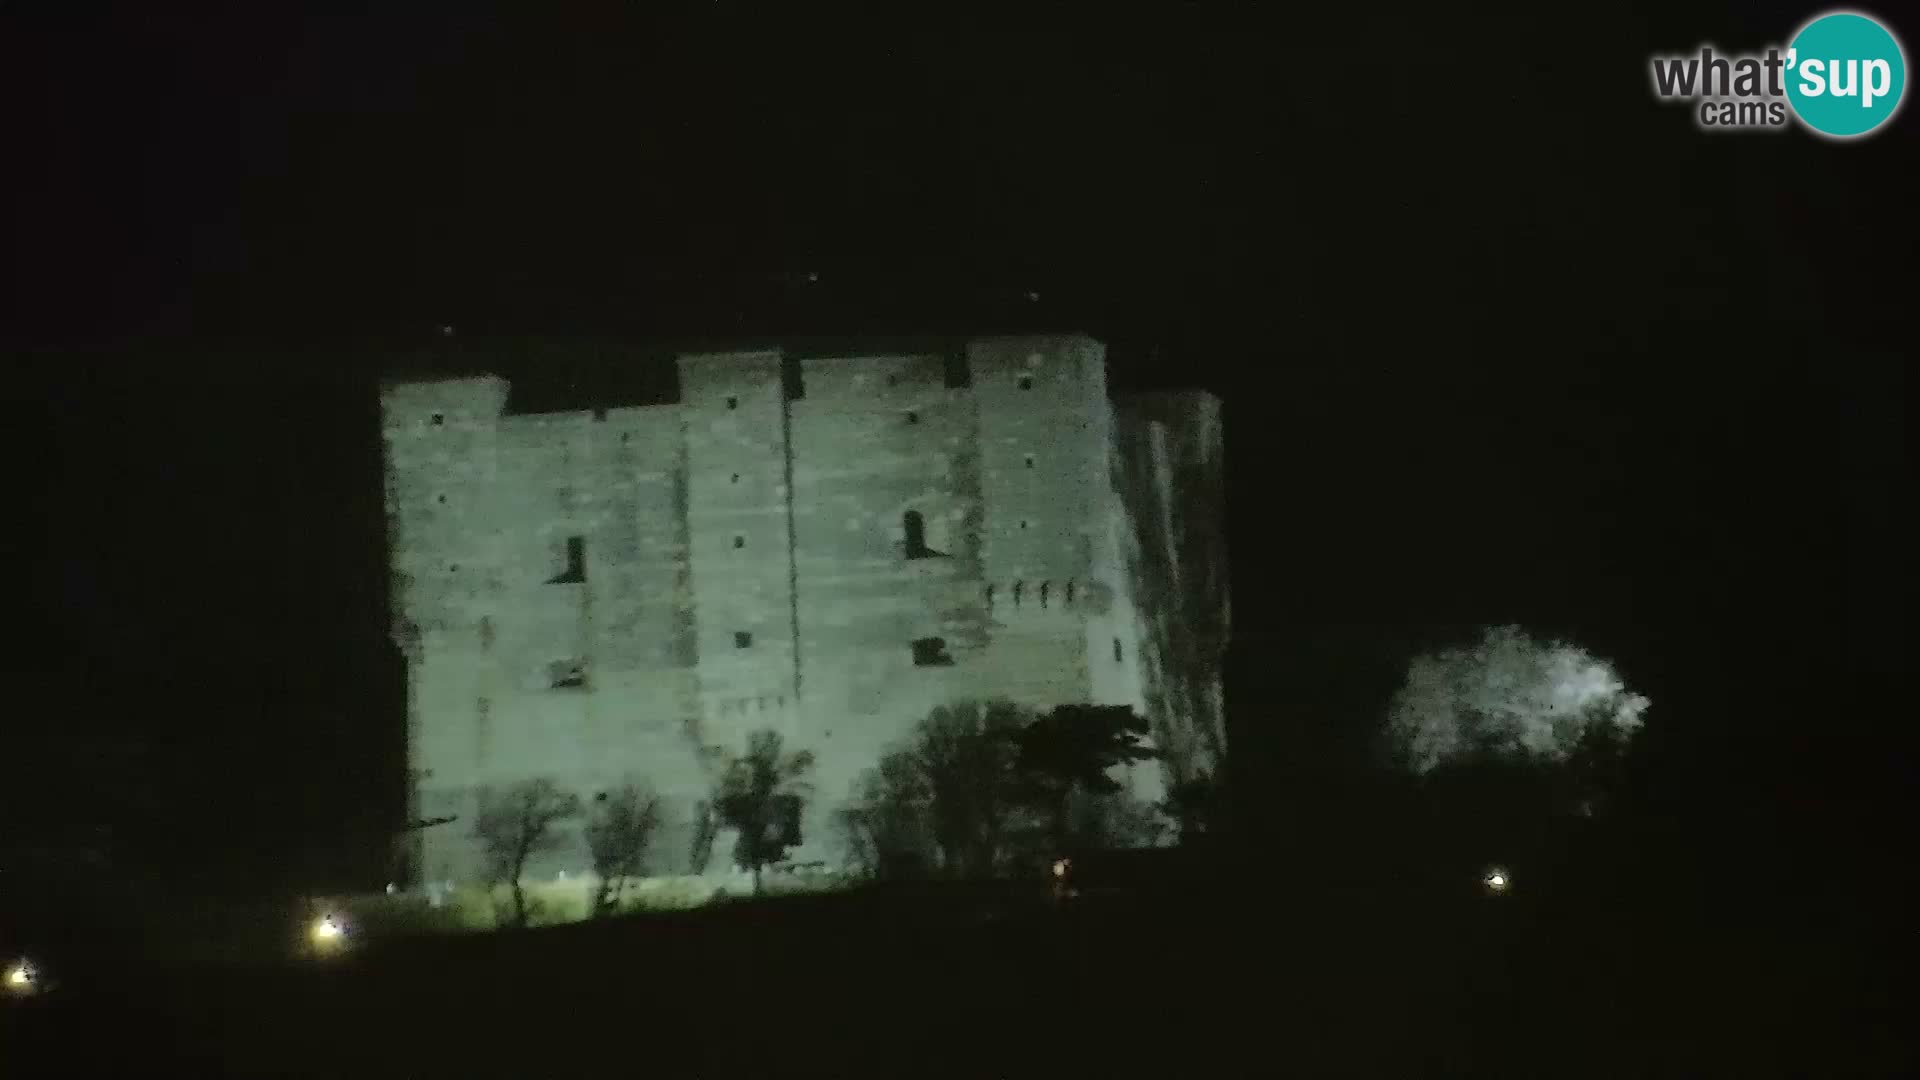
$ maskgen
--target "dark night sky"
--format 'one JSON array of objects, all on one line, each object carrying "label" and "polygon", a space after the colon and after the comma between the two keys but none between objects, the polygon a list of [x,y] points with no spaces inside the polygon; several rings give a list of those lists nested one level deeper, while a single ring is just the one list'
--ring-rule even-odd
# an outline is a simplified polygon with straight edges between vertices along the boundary
[{"label": "dark night sky", "polygon": [[1229,398],[1237,631],[1235,740],[1256,780],[1340,775],[1359,751],[1356,717],[1379,707],[1410,649],[1495,620],[1564,633],[1619,661],[1656,702],[1672,776],[1766,771],[1815,747],[1872,745],[1888,715],[1820,694],[1820,714],[1779,703],[1905,662],[1891,492],[1905,488],[1901,310],[1913,296],[1915,114],[1858,146],[1787,134],[1708,137],[1650,99],[1644,65],[1650,51],[1779,41],[1808,11],[1729,3],[1637,16],[1316,15],[1272,27],[1175,9],[1100,22],[776,24],[721,3],[682,16],[527,18],[462,4],[461,14],[390,18],[0,16],[0,88],[8,105],[4,328],[31,377],[10,383],[22,458],[44,507],[15,529],[46,611],[14,675],[45,698],[10,721],[56,777],[96,775],[77,732],[136,732],[158,761],[169,822],[219,822],[215,839],[178,842],[249,866],[271,862],[290,828],[316,851],[391,814],[397,789],[398,673],[384,652],[382,542],[371,380],[386,361],[540,369],[510,345],[518,334],[631,341],[1083,329],[1109,340],[1118,380],[1136,386],[1203,383]]}]

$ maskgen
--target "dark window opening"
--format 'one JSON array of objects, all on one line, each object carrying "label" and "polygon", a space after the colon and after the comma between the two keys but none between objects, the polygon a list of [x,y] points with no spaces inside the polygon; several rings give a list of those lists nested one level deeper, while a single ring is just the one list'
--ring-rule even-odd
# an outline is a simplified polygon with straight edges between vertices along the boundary
[{"label": "dark window opening", "polygon": [[607,792],[602,791],[595,794],[594,801],[600,803],[607,802],[609,797]]},{"label": "dark window opening", "polygon": [[734,396],[729,396],[726,400],[726,407],[730,410],[737,409],[738,405],[738,398]]},{"label": "dark window opening", "polygon": [[444,504],[448,501],[446,494],[440,494],[436,497],[436,501],[440,504]]},{"label": "dark window opening", "polygon": [[1035,456],[1032,454],[1026,454],[1024,457],[1024,466],[1029,469],[1035,468]]},{"label": "dark window opening", "polygon": [[608,410],[603,407],[592,409],[592,420],[596,422],[604,422],[607,418],[608,414]]},{"label": "dark window opening", "polygon": [[1033,379],[1029,376],[1021,376],[1018,381],[1018,386],[1020,390],[1031,390],[1033,385]]},{"label": "dark window opening", "polygon": [[919,419],[918,412],[910,411],[906,413],[906,422],[910,424],[917,424]]},{"label": "dark window opening", "polygon": [[1074,605],[1076,594],[1076,583],[1070,580],[1066,585],[1065,594],[1065,603],[1069,606]]},{"label": "dark window opening", "polygon": [[751,632],[737,631],[733,634],[734,640],[734,644],[736,648],[743,649],[751,647],[753,638]]},{"label": "dark window opening", "polygon": [[572,660],[554,662],[550,667],[549,674],[550,687],[554,689],[585,688],[587,681],[586,667],[583,662]]},{"label": "dark window opening", "polygon": [[802,400],[805,396],[805,388],[801,362],[798,357],[785,357],[782,359],[781,374],[783,396],[786,401]]},{"label": "dark window opening", "polygon": [[926,542],[924,517],[919,511],[909,510],[903,514],[904,551],[906,559],[917,559],[943,557],[944,553],[931,549]]},{"label": "dark window opening", "polygon": [[886,384],[891,387],[898,385],[898,378],[897,374],[888,374],[886,377]]},{"label": "dark window opening", "polygon": [[993,607],[995,599],[995,586],[991,585],[987,585],[984,592],[985,600],[985,604],[989,610]]},{"label": "dark window opening", "polygon": [[454,563],[448,565],[449,572],[457,573],[460,569],[460,564]]},{"label": "dark window opening", "polygon": [[584,552],[584,537],[567,537],[565,544],[565,568],[553,578],[549,579],[548,583],[583,583],[586,579],[586,568]]},{"label": "dark window opening", "polygon": [[971,387],[971,375],[970,366],[964,351],[957,351],[946,355],[943,359],[945,387],[951,389],[962,389]]},{"label": "dark window opening", "polygon": [[483,616],[480,620],[478,629],[480,642],[482,650],[490,650],[495,640],[495,631],[490,617]]},{"label": "dark window opening", "polygon": [[746,542],[744,536],[738,535],[733,536],[733,547],[736,549],[740,549],[744,548]]},{"label": "dark window opening", "polygon": [[1019,528],[1023,530],[1028,528],[1029,522],[1023,519],[1019,523]]},{"label": "dark window opening", "polygon": [[444,424],[444,414],[440,413],[434,413],[431,417],[431,423],[435,426],[440,426]]},{"label": "dark window opening", "polygon": [[915,666],[951,666],[955,661],[947,651],[945,638],[931,637],[913,640],[912,645],[913,662]]},{"label": "dark window opening", "polygon": [[1040,585],[1039,592],[1039,598],[1040,606],[1044,609],[1048,607],[1051,588],[1051,583],[1043,581]]},{"label": "dark window opening", "polygon": [[1012,595],[1013,605],[1017,608],[1022,602],[1024,591],[1024,583],[1016,581],[1013,586]]},{"label": "dark window opening", "polygon": [[730,483],[736,484],[740,481],[741,477],[740,473],[732,473],[730,479]]},{"label": "dark window opening", "polygon": [[1112,648],[1114,661],[1118,663],[1123,661],[1123,650],[1121,640],[1116,636],[1112,642]]}]

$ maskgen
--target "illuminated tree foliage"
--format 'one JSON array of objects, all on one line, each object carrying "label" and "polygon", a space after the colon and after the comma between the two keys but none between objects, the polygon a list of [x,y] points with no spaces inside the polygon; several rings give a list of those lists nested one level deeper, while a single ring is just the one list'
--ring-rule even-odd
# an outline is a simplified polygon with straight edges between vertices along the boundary
[{"label": "illuminated tree foliage", "polygon": [[754,893],[761,893],[764,866],[779,859],[787,849],[800,843],[800,811],[812,788],[808,779],[816,763],[811,751],[786,752],[780,734],[769,729],[750,734],[746,752],[733,760],[723,775],[715,807],[722,822],[739,831],[734,853],[736,864],[752,872]]},{"label": "illuminated tree foliage", "polygon": [[1225,491],[1218,411],[1209,402],[1196,409],[1185,397],[1143,398],[1119,416],[1121,449],[1115,463],[1115,482],[1133,532],[1125,542],[1127,567],[1144,630],[1139,661],[1145,679],[1146,715],[1154,742],[1163,753],[1169,787],[1221,777],[1226,751],[1221,669],[1230,631],[1230,596],[1224,527]]},{"label": "illuminated tree foliage", "polygon": [[1478,643],[1418,657],[1411,662],[1405,681],[1390,705],[1388,723],[1389,748],[1399,764],[1421,775],[1449,763],[1474,759],[1503,759],[1578,764],[1583,768],[1598,768],[1592,763],[1612,758],[1638,728],[1650,701],[1629,691],[1609,663],[1569,644],[1539,641],[1515,626],[1489,628]]},{"label": "illuminated tree foliage", "polygon": [[593,901],[593,915],[598,918],[618,911],[621,892],[628,878],[641,876],[645,870],[650,846],[660,819],[660,800],[634,784],[628,784],[615,791],[603,793],[597,797],[584,831],[598,884]]},{"label": "illuminated tree foliage", "polygon": [[561,791],[550,779],[537,779],[516,784],[500,792],[482,792],[472,832],[481,845],[490,881],[510,885],[514,904],[506,921],[514,927],[525,927],[528,921],[529,910],[521,879],[532,857],[558,849],[564,843],[555,826],[580,814],[578,797]]}]

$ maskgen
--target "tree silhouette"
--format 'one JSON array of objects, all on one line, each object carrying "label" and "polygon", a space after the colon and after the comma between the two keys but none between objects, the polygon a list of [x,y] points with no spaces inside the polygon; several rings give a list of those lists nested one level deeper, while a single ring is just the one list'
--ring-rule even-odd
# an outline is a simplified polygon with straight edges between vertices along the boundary
[{"label": "tree silhouette", "polygon": [[740,833],[735,848],[735,864],[751,869],[755,896],[761,892],[764,865],[779,858],[789,848],[801,842],[799,822],[801,808],[812,790],[808,779],[815,763],[811,751],[784,752],[780,734],[764,729],[750,734],[746,752],[732,761],[722,776],[716,807],[721,819]]},{"label": "tree silhouette", "polygon": [[1072,834],[1072,798],[1076,790],[1092,795],[1115,795],[1124,789],[1107,774],[1113,767],[1156,758],[1159,754],[1141,743],[1149,725],[1127,706],[1080,705],[1061,705],[1031,723],[1015,736],[1016,765],[1029,792],[1051,823],[1052,839],[1056,849],[1066,846]]},{"label": "tree silhouette", "polygon": [[528,906],[521,879],[532,856],[557,849],[563,843],[554,826],[580,814],[577,796],[560,791],[552,781],[544,778],[518,783],[497,794],[483,791],[472,832],[481,845],[491,881],[509,883],[514,901],[509,925],[522,928],[528,923]]},{"label": "tree silhouette", "polygon": [[617,912],[621,892],[627,878],[641,875],[644,871],[650,844],[659,822],[659,799],[630,782],[617,790],[598,795],[584,832],[598,882],[592,905],[594,918]]},{"label": "tree silhouette", "polygon": [[974,876],[992,873],[1007,839],[1009,813],[1017,799],[1017,736],[1032,716],[1028,711],[1006,701],[982,705],[974,703],[936,707],[919,726],[905,753],[924,785],[932,835],[947,873]]}]

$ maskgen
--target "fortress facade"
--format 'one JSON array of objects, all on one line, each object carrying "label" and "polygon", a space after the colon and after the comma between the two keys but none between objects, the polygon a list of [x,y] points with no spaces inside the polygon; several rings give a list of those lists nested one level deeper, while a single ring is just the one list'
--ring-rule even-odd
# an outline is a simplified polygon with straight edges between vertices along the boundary
[{"label": "fortress facade", "polygon": [[[660,795],[666,823],[654,847],[657,873],[704,872],[684,855],[715,780],[710,746],[739,751],[751,731],[770,728],[817,758],[795,860],[840,859],[832,818],[858,779],[937,705],[1002,698],[1040,708],[1079,702],[1132,705],[1148,718],[1167,763],[1135,767],[1129,781],[1141,798],[1158,798],[1166,781],[1219,770],[1225,750],[1219,667],[1226,640],[1219,401],[1200,391],[1110,399],[1103,345],[1083,336],[978,339],[930,354],[790,358],[778,350],[679,356],[678,403],[541,413],[510,409],[508,381],[495,376],[386,383],[382,393],[395,640],[407,658],[409,775],[414,818],[457,820],[419,831],[417,874],[427,880],[472,880],[481,862],[469,825],[482,791],[543,777],[586,799],[629,781]],[[585,872],[590,864],[577,827],[529,875]]]}]

